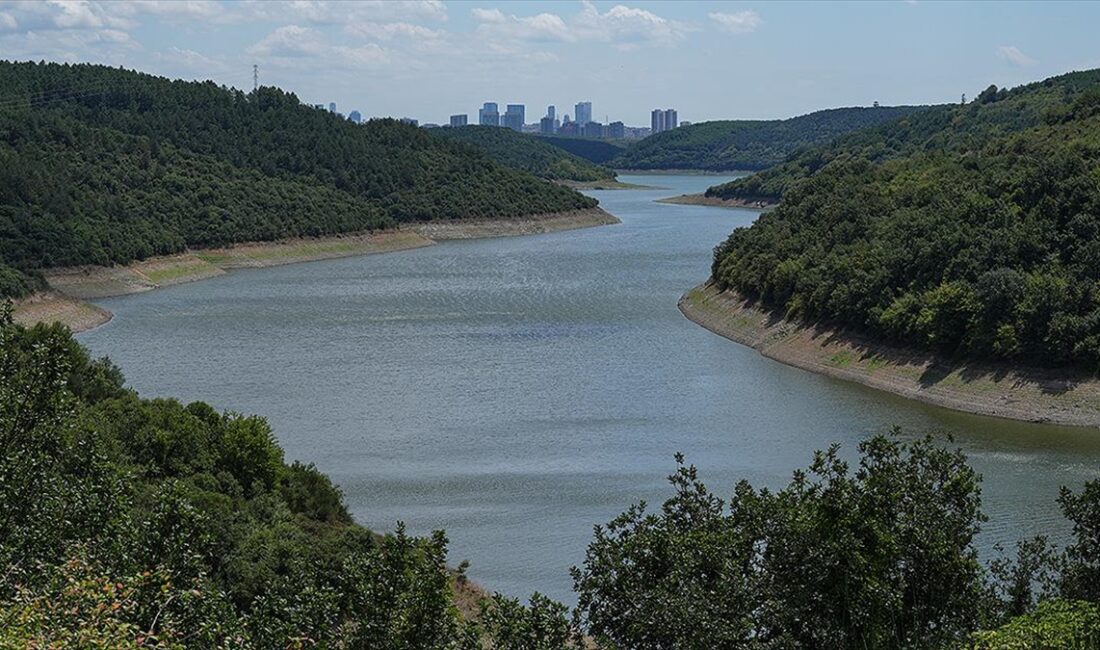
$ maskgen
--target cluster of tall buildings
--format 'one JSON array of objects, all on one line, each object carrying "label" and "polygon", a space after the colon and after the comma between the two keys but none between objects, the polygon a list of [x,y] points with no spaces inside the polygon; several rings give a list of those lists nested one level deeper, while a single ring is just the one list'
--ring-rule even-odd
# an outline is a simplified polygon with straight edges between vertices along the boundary
[{"label": "cluster of tall buildings", "polygon": [[656,108],[651,113],[651,134],[656,134],[665,131],[677,128],[678,124],[678,117],[676,109],[662,109]]},{"label": "cluster of tall buildings", "polygon": [[[557,134],[576,137],[607,138],[620,138],[627,137],[628,130],[633,137],[638,129],[629,129],[620,121],[604,124],[593,120],[591,101],[575,103],[573,117],[566,113],[560,120],[554,105],[548,106],[544,117],[540,119],[537,125],[527,125],[525,118],[526,107],[522,104],[508,104],[504,113],[500,112],[498,103],[486,101],[478,111],[477,124],[487,126],[498,126],[508,128],[521,132],[526,131],[549,135]],[[469,122],[467,114],[450,115],[449,126],[454,127],[466,126]]]}]

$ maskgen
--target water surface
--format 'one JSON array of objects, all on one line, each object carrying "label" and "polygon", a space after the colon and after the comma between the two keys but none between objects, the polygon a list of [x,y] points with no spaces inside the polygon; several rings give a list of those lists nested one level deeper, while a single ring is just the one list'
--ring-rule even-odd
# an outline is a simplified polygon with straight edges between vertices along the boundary
[{"label": "water surface", "polygon": [[983,547],[1039,533],[1066,533],[1054,500],[1060,485],[1076,486],[1098,474],[1100,431],[1024,424],[949,412],[779,364],[686,321],[675,308],[678,297],[707,276],[713,246],[756,217],[756,211],[653,203],[654,198],[698,191],[727,178],[648,175],[621,179],[665,189],[592,192],[622,225],[526,237],[450,242],[411,251],[236,272],[205,281],[100,302],[115,314],[113,322],[79,337],[95,354],[107,354],[122,366],[131,386],[147,396],[162,395],[268,417],[289,457],[314,463],[341,485],[357,520],[376,530],[391,530],[400,519],[416,534],[446,528],[454,561],[470,559],[472,576],[489,588],[520,597],[536,590],[572,603],[568,567],[581,561],[594,524],[605,522],[639,499],[657,503],[668,495],[664,478],[674,467],[672,454],[682,450],[716,492],[726,496],[739,478],[778,487],[809,461],[811,451],[839,441],[849,453],[866,436],[900,425],[910,436],[929,431],[951,432],[984,476],[985,507],[991,518],[981,539]]}]

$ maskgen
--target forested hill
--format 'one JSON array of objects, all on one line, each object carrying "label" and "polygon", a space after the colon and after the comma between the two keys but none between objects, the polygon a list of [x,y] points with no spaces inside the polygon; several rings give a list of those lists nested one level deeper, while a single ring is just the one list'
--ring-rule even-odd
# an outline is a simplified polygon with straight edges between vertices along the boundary
[{"label": "forested hill", "polygon": [[780,163],[800,148],[830,141],[838,136],[885,122],[892,121],[918,111],[923,107],[898,106],[866,108],[855,107],[824,110],[784,120],[746,120],[701,122],[652,135],[629,147],[607,164],[623,169],[684,169],[718,171],[764,169]]},{"label": "forested hill", "polygon": [[576,137],[538,135],[538,139],[598,165],[608,165],[615,158],[622,153],[626,146],[619,141],[613,141]]},{"label": "forested hill", "polygon": [[716,250],[712,277],[721,285],[758,298],[792,316],[836,322],[914,346],[972,357],[1020,360],[1033,365],[1074,366],[1100,371],[1100,69],[1064,75],[1008,91],[990,87],[967,105],[936,108],[801,154],[777,169],[711,190],[712,195],[747,198],[783,195],[778,208],[761,216],[752,227],[737,230]]},{"label": "forested hill", "polygon": [[20,295],[30,287],[26,271],[49,266],[122,263],[152,255],[177,252],[185,248],[296,236],[315,236],[382,227],[405,221],[475,217],[501,218],[593,207],[595,200],[502,165],[465,145],[434,138],[419,129],[385,119],[360,126],[304,105],[294,95],[271,87],[247,94],[208,82],[182,82],[104,66],[0,62],[0,295]]},{"label": "forested hill", "polygon": [[468,143],[489,155],[492,159],[505,166],[527,172],[548,180],[584,182],[615,179],[614,172],[545,142],[531,135],[522,134],[507,128],[471,125],[457,128],[441,128],[428,130],[431,135],[448,140]]}]

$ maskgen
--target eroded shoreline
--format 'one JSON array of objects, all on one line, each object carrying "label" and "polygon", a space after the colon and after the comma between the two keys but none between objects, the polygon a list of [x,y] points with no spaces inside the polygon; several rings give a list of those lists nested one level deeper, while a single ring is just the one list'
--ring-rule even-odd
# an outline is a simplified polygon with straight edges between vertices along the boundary
[{"label": "eroded shoreline", "polygon": [[957,363],[926,353],[884,344],[845,331],[793,323],[762,309],[731,292],[721,292],[713,285],[703,284],[687,292],[679,301],[679,309],[688,319],[717,334],[757,350],[764,356],[792,366],[860,384],[933,405],[969,413],[1026,421],[1100,428],[1100,380],[1085,373],[1021,368],[981,363]]},{"label": "eroded shoreline", "polygon": [[317,238],[305,238],[266,242],[253,242],[215,249],[200,249],[174,255],[155,257],[126,265],[109,267],[88,266],[51,269],[44,273],[51,290],[37,293],[16,303],[14,317],[17,322],[28,325],[39,322],[60,322],[76,332],[86,331],[109,322],[113,316],[109,311],[86,301],[141,292],[218,276],[236,268],[253,268],[406,250],[432,245],[439,241],[529,235],[620,223],[618,219],[600,208],[593,208],[507,220],[460,220],[411,224],[395,230]]},{"label": "eroded shoreline", "polygon": [[766,209],[774,207],[778,203],[767,201],[749,201],[741,199],[723,199],[715,197],[709,197],[704,194],[686,194],[658,199],[655,201],[661,203],[692,205],[698,205],[727,208],[750,209]]}]

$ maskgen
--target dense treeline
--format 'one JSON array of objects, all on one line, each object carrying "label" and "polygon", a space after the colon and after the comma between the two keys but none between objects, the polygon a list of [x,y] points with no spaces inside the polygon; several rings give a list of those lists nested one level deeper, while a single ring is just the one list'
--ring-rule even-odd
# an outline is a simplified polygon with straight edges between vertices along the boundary
[{"label": "dense treeline", "polygon": [[614,172],[545,142],[531,135],[522,134],[511,129],[487,126],[470,125],[462,127],[432,129],[427,131],[436,137],[467,143],[485,152],[495,161],[505,166],[527,172],[548,180],[562,180],[584,182],[615,179]]},{"label": "dense treeline", "polygon": [[858,469],[852,470],[833,447],[778,492],[739,483],[728,502],[717,498],[683,462],[670,480],[676,492],[656,514],[639,504],[597,531],[582,566],[572,571],[580,605],[571,618],[567,607],[535,594],[527,606],[505,596],[481,596],[478,605],[459,613],[455,592],[465,576],[446,567],[446,536],[376,535],[354,523],[332,481],[312,466],[287,462],[263,418],[218,412],[205,404],[141,398],[123,387],[122,373],[107,360],[93,360],[62,326],[13,326],[9,306],[0,315],[0,645],[6,648],[411,648],[529,650],[604,648],[940,648],[973,640],[980,648],[1091,647],[1100,639],[1100,563],[1100,480],[1058,498],[1076,536],[1064,550],[1035,538],[987,567],[978,562],[974,539],[982,522],[978,477],[961,454],[928,439],[905,443],[899,435],[873,437],[860,446]]},{"label": "dense treeline", "polygon": [[206,83],[176,81],[103,66],[0,62],[0,253],[0,295],[21,295],[30,285],[24,271],[56,265],[121,263],[153,254],[176,252],[188,247],[295,236],[325,235],[418,220],[464,218],[503,218],[595,206],[595,200],[504,166],[468,146],[431,137],[422,130],[386,119],[360,126],[303,105],[294,95],[269,87],[248,94]]},{"label": "dense treeline", "polygon": [[897,434],[871,437],[860,445],[857,464],[853,469],[835,446],[817,454],[808,469],[797,471],[787,486],[775,491],[740,482],[726,501],[713,494],[699,479],[695,468],[682,463],[670,480],[676,494],[653,513],[640,503],[596,531],[582,567],[573,570],[580,624],[603,646],[613,648],[795,648],[820,649],[909,648],[1088,648],[1100,646],[1100,481],[1092,480],[1079,493],[1063,488],[1057,500],[1074,531],[1070,545],[1057,549],[1044,538],[1029,539],[983,566],[973,543],[982,523],[980,480],[963,455],[927,438],[906,443]]},{"label": "dense treeline", "polygon": [[992,87],[966,106],[936,108],[796,156],[775,170],[713,189],[709,194],[730,198],[782,197],[781,205],[748,228],[736,230],[715,252],[712,279],[798,318],[832,321],[907,344],[952,354],[1100,370],[1100,71],[1069,74],[1006,92]]},{"label": "dense treeline", "polygon": [[614,158],[623,152],[626,146],[617,141],[611,141],[588,138],[539,135],[538,139],[598,165],[609,165]]},{"label": "dense treeline", "polygon": [[764,169],[782,162],[794,152],[807,146],[827,142],[841,135],[918,112],[922,107],[899,106],[866,108],[856,107],[825,110],[785,120],[749,120],[701,122],[652,135],[632,145],[607,164],[616,168],[633,169],[684,169],[718,171]]}]

